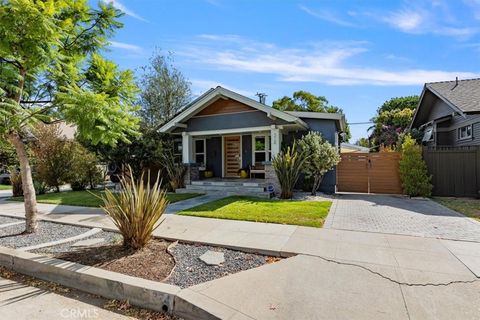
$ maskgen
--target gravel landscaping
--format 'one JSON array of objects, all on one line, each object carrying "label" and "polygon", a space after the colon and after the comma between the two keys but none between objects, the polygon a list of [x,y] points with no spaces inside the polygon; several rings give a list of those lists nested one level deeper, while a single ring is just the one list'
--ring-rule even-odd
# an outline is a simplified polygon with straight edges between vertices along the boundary
[{"label": "gravel landscaping", "polygon": [[19,219],[5,216],[0,216],[0,225],[11,223],[19,222],[24,221],[23,219]]},{"label": "gravel landscaping", "polygon": [[38,221],[38,230],[36,233],[28,234],[22,234],[25,228],[24,224],[15,225],[3,228],[0,228],[0,246],[14,248],[18,248],[35,245],[39,244],[63,239],[79,235],[92,229],[89,228],[55,223],[43,221]]},{"label": "gravel landscaping", "polygon": [[[182,244],[177,244],[169,249],[175,258],[176,266],[171,275],[165,282],[176,285],[184,288],[226,276],[235,273],[261,266],[269,262],[275,261],[277,259],[261,255],[241,252],[223,248],[196,245]],[[225,257],[225,262],[219,266],[208,266],[198,258],[208,250],[219,252],[223,252]]]},{"label": "gravel landscaping", "polygon": [[91,239],[103,238],[104,241],[94,246],[103,246],[111,244],[121,243],[122,239],[119,233],[104,231],[100,232],[88,237],[82,239],[53,246],[41,248],[30,251],[30,252],[40,254],[56,254],[69,252],[81,249],[79,247],[71,246],[79,241]]}]

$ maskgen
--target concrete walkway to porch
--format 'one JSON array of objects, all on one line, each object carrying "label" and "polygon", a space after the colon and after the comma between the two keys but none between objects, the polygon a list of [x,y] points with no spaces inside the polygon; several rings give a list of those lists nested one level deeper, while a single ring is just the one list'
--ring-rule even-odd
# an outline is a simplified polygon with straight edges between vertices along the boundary
[{"label": "concrete walkway to porch", "polygon": [[[163,222],[155,232],[155,236],[190,242],[197,242],[290,257],[279,262],[225,277],[182,290],[181,297],[201,309],[222,318],[235,319],[329,319],[333,318],[378,319],[475,319],[480,313],[480,267],[480,243],[476,243],[397,235],[249,222],[166,215]],[[55,210],[41,215],[41,219],[106,228],[114,227],[105,215],[79,208],[58,206]],[[23,216],[23,203],[0,202],[0,215]],[[470,261],[460,259],[463,255],[469,257]]]}]

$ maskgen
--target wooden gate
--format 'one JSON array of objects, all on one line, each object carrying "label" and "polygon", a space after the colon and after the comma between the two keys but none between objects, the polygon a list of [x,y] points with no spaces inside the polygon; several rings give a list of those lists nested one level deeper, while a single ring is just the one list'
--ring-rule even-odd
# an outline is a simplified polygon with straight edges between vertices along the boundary
[{"label": "wooden gate", "polygon": [[342,154],[340,163],[337,166],[337,191],[342,192],[379,193],[396,194],[402,194],[401,180],[399,174],[399,164],[400,154],[396,152],[383,152],[381,153],[352,153]]}]

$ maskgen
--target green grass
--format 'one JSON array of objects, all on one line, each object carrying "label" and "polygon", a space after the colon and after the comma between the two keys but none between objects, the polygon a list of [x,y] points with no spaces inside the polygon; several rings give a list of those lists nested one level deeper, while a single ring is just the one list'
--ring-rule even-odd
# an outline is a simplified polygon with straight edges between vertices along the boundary
[{"label": "green grass", "polygon": [[331,205],[331,201],[306,201],[274,200],[264,199],[253,197],[233,196],[214,201],[185,210],[178,213],[179,215],[238,220],[261,222],[296,225],[314,227],[322,227]]},{"label": "green grass", "polygon": [[12,188],[12,186],[10,185],[6,185],[0,184],[0,190],[11,190]]},{"label": "green grass", "polygon": [[437,202],[449,208],[465,215],[466,216],[473,218],[480,221],[480,199],[466,198],[440,197],[434,197],[433,199]]},{"label": "green grass", "polygon": [[[42,203],[62,205],[82,206],[87,207],[99,207],[103,205],[103,201],[90,193],[89,191],[68,191],[70,192],[50,193],[41,195],[37,195],[37,202]],[[197,193],[187,193],[183,194],[169,193],[168,192],[167,197],[170,203],[181,201],[201,195]],[[19,201],[23,201],[23,197],[14,197],[10,200]],[[91,192],[95,193],[94,194],[99,196],[104,192],[102,191],[96,190]]]}]

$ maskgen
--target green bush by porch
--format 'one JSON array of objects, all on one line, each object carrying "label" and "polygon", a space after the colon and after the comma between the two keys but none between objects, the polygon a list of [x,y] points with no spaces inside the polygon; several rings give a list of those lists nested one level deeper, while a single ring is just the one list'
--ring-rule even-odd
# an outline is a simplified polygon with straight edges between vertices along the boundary
[{"label": "green bush by porch", "polygon": [[308,201],[274,200],[264,199],[253,197],[237,196],[233,196],[214,201],[185,210],[178,213],[180,215],[236,220],[296,225],[314,227],[322,227],[331,205],[331,201]]},{"label": "green bush by porch", "polygon": [[[95,196],[96,195],[99,196],[104,193],[100,190],[96,190],[92,191],[74,191],[55,193],[49,193],[37,196],[37,201],[40,203],[63,205],[79,206],[88,207],[99,207],[103,204],[103,200]],[[202,194],[194,193],[177,194],[175,193],[167,193],[167,200],[172,203],[184,200],[195,197]],[[19,201],[23,201],[23,197],[14,197],[10,200]],[[93,195],[89,192],[93,192],[95,195]]]}]

